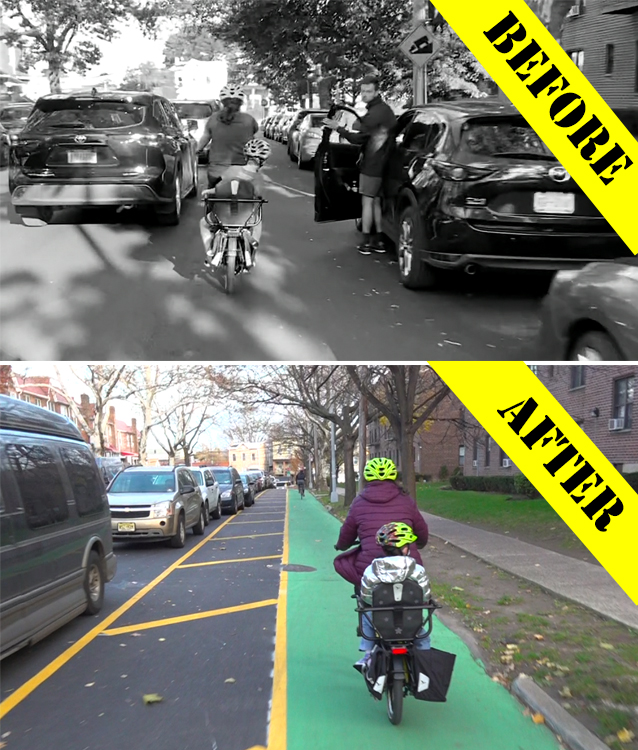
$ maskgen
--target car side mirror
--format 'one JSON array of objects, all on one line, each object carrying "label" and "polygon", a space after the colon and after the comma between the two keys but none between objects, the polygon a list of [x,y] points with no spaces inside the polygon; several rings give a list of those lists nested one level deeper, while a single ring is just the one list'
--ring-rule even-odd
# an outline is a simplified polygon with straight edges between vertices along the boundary
[{"label": "car side mirror", "polygon": [[198,127],[197,121],[193,119],[188,119],[187,122],[187,128],[188,132],[196,131]]},{"label": "car side mirror", "polygon": [[181,495],[185,495],[190,494],[195,492],[195,487],[191,485],[185,485],[180,489],[179,494]]}]

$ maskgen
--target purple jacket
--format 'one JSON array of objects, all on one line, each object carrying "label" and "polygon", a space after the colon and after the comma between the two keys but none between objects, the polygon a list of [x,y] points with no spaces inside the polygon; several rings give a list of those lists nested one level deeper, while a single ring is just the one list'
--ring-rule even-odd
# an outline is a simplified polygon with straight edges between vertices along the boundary
[{"label": "purple jacket", "polygon": [[[403,522],[410,525],[417,536],[417,542],[410,546],[410,555],[418,564],[424,565],[417,546],[423,547],[428,541],[428,528],[414,500],[392,481],[373,481],[368,484],[360,495],[355,498],[340,532],[336,547],[348,551],[338,556],[334,562],[335,569],[341,576],[354,585],[358,586],[365,569],[375,558],[379,557],[380,549],[376,542],[376,534],[383,525],[390,522]],[[350,550],[358,537],[360,541],[360,547]]]}]

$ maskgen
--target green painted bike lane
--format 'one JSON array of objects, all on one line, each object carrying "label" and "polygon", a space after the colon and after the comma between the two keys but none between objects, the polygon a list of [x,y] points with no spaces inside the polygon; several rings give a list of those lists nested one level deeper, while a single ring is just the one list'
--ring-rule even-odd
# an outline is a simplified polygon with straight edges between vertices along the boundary
[{"label": "green painted bike lane", "polygon": [[289,490],[289,565],[312,566],[316,572],[288,572],[287,641],[287,750],[368,750],[380,747],[391,747],[395,750],[419,750],[427,748],[469,750],[557,750],[561,746],[547,727],[535,724],[523,714],[524,707],[502,686],[492,681],[459,637],[434,618],[432,641],[435,647],[458,654],[447,703],[427,703],[406,696],[402,724],[392,726],[387,718],[385,698],[376,702],[369,694],[360,674],[351,666],[359,657],[352,587],[335,573],[333,566],[334,548],[341,524],[309,493],[302,500],[297,491]]}]

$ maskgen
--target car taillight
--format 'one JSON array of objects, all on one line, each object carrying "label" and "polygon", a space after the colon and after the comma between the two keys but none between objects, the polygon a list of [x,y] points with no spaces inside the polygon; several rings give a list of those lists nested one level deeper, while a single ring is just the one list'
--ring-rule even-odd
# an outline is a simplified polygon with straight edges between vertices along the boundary
[{"label": "car taillight", "polygon": [[404,655],[408,653],[408,649],[405,647],[393,647],[392,650],[392,654],[395,655]]},{"label": "car taillight", "polygon": [[163,133],[151,133],[147,134],[134,134],[130,139],[144,146],[156,146],[163,141],[165,137]]},{"label": "car taillight", "polygon": [[466,181],[477,180],[488,175],[494,171],[490,169],[464,166],[448,162],[432,161],[432,167],[443,179],[455,181]]}]

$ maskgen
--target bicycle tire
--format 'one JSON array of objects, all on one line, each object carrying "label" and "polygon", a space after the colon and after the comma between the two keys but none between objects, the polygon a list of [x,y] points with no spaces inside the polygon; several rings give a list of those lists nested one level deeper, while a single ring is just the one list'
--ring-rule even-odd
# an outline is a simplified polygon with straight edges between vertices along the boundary
[{"label": "bicycle tire", "polygon": [[232,294],[235,288],[236,274],[236,262],[237,258],[236,254],[237,250],[237,240],[234,238],[228,238],[227,244],[226,257],[225,290],[228,295]]},{"label": "bicycle tire", "polygon": [[[394,725],[399,725],[402,719],[403,699],[403,693],[404,679],[403,672],[397,675],[398,672],[395,661],[395,667],[389,676],[387,690],[387,711],[390,722]],[[403,670],[403,660],[401,660],[401,670]]]}]

